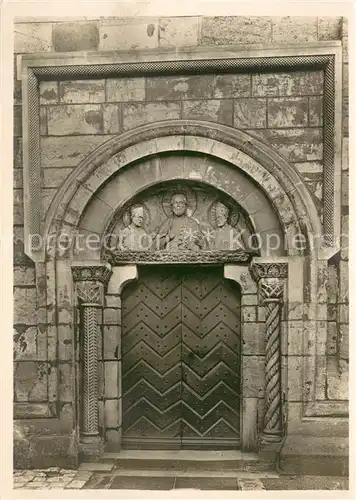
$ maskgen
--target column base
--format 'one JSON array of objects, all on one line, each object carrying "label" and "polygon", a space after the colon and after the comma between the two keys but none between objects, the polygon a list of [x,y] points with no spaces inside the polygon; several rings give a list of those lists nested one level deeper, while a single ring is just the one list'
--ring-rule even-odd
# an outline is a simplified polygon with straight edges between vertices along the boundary
[{"label": "column base", "polygon": [[87,435],[81,436],[79,447],[79,459],[81,462],[91,460],[89,461],[94,461],[98,459],[102,455],[104,451],[104,442],[103,438],[98,435],[92,435],[94,436]]},{"label": "column base", "polygon": [[280,443],[282,440],[282,433],[281,431],[277,431],[273,432],[263,431],[260,437],[260,440],[261,444],[264,443],[268,444],[269,443]]},{"label": "column base", "polygon": [[281,436],[279,442],[275,441],[267,441],[263,440],[264,435],[261,435],[259,443],[259,455],[260,459],[269,461],[276,462],[279,456],[283,443]]}]

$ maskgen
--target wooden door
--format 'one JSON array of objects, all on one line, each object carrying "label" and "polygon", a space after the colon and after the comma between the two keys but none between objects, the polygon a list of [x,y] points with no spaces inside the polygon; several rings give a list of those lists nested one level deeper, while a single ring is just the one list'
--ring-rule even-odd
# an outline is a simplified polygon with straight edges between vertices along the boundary
[{"label": "wooden door", "polygon": [[234,285],[223,279],[221,268],[157,267],[143,267],[139,273],[139,280],[125,287],[122,296],[123,409],[123,447],[159,448],[160,449],[189,447],[197,449],[206,448],[216,449],[237,448],[239,444],[240,346],[240,296]]}]

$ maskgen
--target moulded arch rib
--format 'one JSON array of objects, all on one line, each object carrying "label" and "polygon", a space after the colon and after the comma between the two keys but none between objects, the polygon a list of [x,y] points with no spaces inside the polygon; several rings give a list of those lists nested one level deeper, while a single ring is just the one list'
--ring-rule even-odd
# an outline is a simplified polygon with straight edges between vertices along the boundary
[{"label": "moulded arch rib", "polygon": [[[222,159],[245,172],[244,164],[251,163],[250,168],[246,168],[246,173],[251,176],[271,200],[271,194],[265,183],[261,181],[259,169],[269,173],[269,186],[273,184],[276,188],[276,199],[286,196],[293,206],[295,224],[299,227],[302,221],[309,236],[322,233],[321,223],[312,197],[296,169],[275,151],[260,140],[242,131],[223,125],[209,122],[190,120],[167,120],[141,126],[117,136],[102,144],[84,159],[66,180],[58,191],[46,215],[43,228],[43,234],[45,238],[53,221],[63,221],[67,212],[76,213],[79,219],[91,197],[108,178],[124,166],[151,155],[175,150],[200,152]],[[284,221],[278,205],[272,200],[275,209],[281,220]],[[78,207],[79,189],[82,199]],[[120,160],[115,160],[116,154]]]}]

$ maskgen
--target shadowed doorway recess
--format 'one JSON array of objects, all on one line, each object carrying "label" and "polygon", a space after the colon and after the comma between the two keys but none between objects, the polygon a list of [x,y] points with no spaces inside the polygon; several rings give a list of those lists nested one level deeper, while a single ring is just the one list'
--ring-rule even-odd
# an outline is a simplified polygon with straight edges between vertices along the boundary
[{"label": "shadowed doorway recess", "polygon": [[240,292],[235,284],[224,279],[222,266],[186,266],[141,266],[139,273],[139,279],[125,287],[122,294],[122,327],[123,381],[123,447],[132,448],[170,449],[174,448],[209,449],[237,449],[240,443]]}]

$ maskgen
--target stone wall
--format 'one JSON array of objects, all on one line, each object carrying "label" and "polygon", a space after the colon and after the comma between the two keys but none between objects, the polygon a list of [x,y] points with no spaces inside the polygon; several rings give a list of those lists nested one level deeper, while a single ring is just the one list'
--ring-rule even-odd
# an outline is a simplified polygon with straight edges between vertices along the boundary
[{"label": "stone wall", "polygon": [[[118,19],[112,18],[94,21],[15,23],[14,94],[14,301],[14,400],[21,409],[15,428],[17,466],[36,464],[51,456],[44,441],[39,444],[29,439],[30,433],[36,433],[36,420],[21,419],[27,412],[40,411],[43,403],[69,408],[60,432],[54,418],[38,432],[49,436],[61,432],[68,437],[59,443],[56,463],[75,459],[77,421],[73,411],[74,361],[69,354],[71,333],[66,322],[59,339],[51,337],[48,329],[41,325],[38,298],[48,276],[35,279],[38,268],[23,252],[22,110],[21,84],[17,68],[23,53],[116,50],[136,51],[169,47],[228,45],[238,45],[243,49],[251,43],[261,44],[342,40],[344,57],[343,70],[343,116],[341,233],[348,234],[348,86],[347,24],[343,18],[300,18],[191,17],[187,18]],[[43,195],[43,209],[47,209],[59,186],[87,154],[114,135],[142,124],[166,119],[183,118],[213,121],[243,129],[272,146],[299,170],[312,193],[322,218],[323,124],[323,75],[321,71],[289,72],[284,73],[174,76],[41,82],[41,156]],[[348,239],[346,235],[341,253],[328,264],[328,316],[326,350],[327,354],[325,400],[348,400],[347,382],[348,366]],[[104,312],[104,329],[116,329],[120,321],[120,305],[117,297],[112,297],[113,302]],[[117,387],[101,385],[102,405],[115,401]],[[104,345],[105,366],[112,371],[111,361],[116,362],[110,346]],[[67,397],[59,403],[58,386]],[[297,386],[301,378],[296,371],[295,378]],[[99,406],[101,417],[104,410]]]}]

